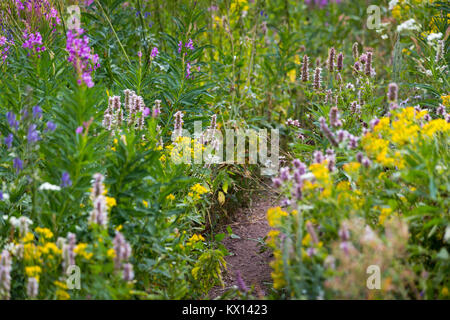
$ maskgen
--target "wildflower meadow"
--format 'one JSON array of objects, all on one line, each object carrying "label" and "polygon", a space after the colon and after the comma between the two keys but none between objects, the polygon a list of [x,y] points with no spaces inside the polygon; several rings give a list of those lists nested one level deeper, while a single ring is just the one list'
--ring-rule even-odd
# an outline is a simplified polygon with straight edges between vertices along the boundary
[{"label": "wildflower meadow", "polygon": [[450,3],[436,0],[154,0],[2,0],[0,10],[0,300],[235,300],[425,300],[450,299],[450,51]]}]

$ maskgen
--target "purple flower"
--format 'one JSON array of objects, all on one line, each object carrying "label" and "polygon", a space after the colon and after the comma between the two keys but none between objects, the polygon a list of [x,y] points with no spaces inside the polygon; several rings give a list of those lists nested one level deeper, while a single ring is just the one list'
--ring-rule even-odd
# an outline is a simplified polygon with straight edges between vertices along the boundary
[{"label": "purple flower", "polygon": [[72,63],[78,76],[78,83],[80,86],[83,80],[88,87],[93,87],[94,85],[91,75],[92,71],[99,67],[99,58],[97,54],[93,54],[92,50],[89,46],[89,38],[86,36],[81,37],[85,30],[80,29],[78,30],[68,30],[67,34],[67,38],[66,49],[69,54],[68,61]]},{"label": "purple flower", "polygon": [[6,115],[8,123],[10,127],[15,129],[16,130],[18,129],[19,123],[16,119],[16,115],[13,112],[9,111]]},{"label": "purple flower", "polygon": [[40,140],[40,138],[39,134],[36,129],[36,124],[31,124],[29,128],[28,129],[27,139],[29,143],[34,143]]},{"label": "purple flower", "polygon": [[13,159],[13,166],[16,170],[17,174],[18,173],[22,170],[23,170],[23,161],[19,158],[17,157]]},{"label": "purple flower", "polygon": [[182,49],[182,45],[183,45],[182,41],[179,41],[178,46],[178,53],[181,53]]},{"label": "purple flower", "polygon": [[245,293],[248,292],[248,289],[243,279],[239,270],[237,270],[236,273],[236,280],[238,288],[240,291]]},{"label": "purple flower", "polygon": [[186,66],[186,78],[190,78],[191,74],[191,64],[188,62]]},{"label": "purple flower", "polygon": [[82,134],[83,132],[83,128],[84,127],[80,126],[76,129],[76,134]]},{"label": "purple flower", "polygon": [[6,137],[5,137],[4,141],[8,148],[9,150],[12,146],[13,138],[13,134],[11,133]]},{"label": "purple flower", "polygon": [[33,118],[38,119],[36,118],[40,118],[42,114],[42,110],[39,105],[35,105],[37,106],[34,106],[32,110],[33,116]]},{"label": "purple flower", "polygon": [[149,116],[151,112],[150,108],[146,107],[145,107],[142,114],[143,114],[144,118],[145,117]]},{"label": "purple flower", "polygon": [[[23,48],[27,48],[37,53],[40,52],[45,51],[45,46],[42,46],[42,37],[40,33],[38,32],[34,33],[36,34],[30,33],[29,35],[26,31],[24,34],[24,38],[25,40],[22,46]],[[38,46],[41,45],[41,47]]]},{"label": "purple flower", "polygon": [[188,43],[185,44],[185,46],[187,49],[194,50],[193,42],[192,39],[189,39]]},{"label": "purple flower", "polygon": [[151,58],[155,58],[158,54],[159,52],[157,47],[153,47],[151,53]]},{"label": "purple flower", "polygon": [[70,176],[68,172],[63,172],[61,180],[61,187],[70,187],[72,184],[72,180],[71,182]]},{"label": "purple flower", "polygon": [[47,125],[46,131],[54,131],[56,129],[57,125],[51,121],[49,121],[48,120]]}]

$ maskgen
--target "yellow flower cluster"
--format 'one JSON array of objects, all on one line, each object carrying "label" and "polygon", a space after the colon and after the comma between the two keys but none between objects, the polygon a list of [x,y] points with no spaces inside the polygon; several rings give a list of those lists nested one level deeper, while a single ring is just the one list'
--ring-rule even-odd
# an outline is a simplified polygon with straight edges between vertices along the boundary
[{"label": "yellow flower cluster", "polygon": [[442,102],[442,104],[446,107],[450,107],[450,94],[441,96]]},{"label": "yellow flower cluster", "polygon": [[282,210],[281,207],[276,207],[272,208],[269,208],[267,212],[267,218],[268,222],[271,227],[276,227],[280,225],[282,217],[284,217],[288,216],[288,213]]},{"label": "yellow flower cluster", "polygon": [[74,249],[74,253],[78,256],[80,256],[86,259],[86,260],[90,260],[92,258],[93,254],[94,253],[88,252],[86,250],[88,245],[86,244],[88,243],[79,243]]},{"label": "yellow flower cluster", "polygon": [[417,111],[412,107],[408,107],[397,111],[391,118],[387,117],[382,118],[379,123],[375,126],[373,131],[366,134],[362,140],[362,145],[367,154],[373,158],[379,163],[387,167],[391,167],[396,166],[400,169],[404,168],[405,164],[400,151],[402,147],[407,145],[415,148],[420,143],[420,138],[424,139],[430,138],[437,132],[449,132],[450,126],[444,119],[438,119],[432,120],[424,124],[422,128],[420,126],[420,121],[427,114],[427,110]]},{"label": "yellow flower cluster", "polygon": [[190,188],[191,192],[188,193],[188,196],[196,200],[199,200],[201,196],[202,195],[209,192],[209,190],[200,184],[198,183],[196,184]]}]

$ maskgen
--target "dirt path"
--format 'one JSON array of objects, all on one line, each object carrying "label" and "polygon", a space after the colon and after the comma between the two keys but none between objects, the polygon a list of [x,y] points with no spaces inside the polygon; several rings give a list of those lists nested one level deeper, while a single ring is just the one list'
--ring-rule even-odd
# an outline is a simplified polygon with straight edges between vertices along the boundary
[{"label": "dirt path", "polygon": [[236,284],[236,271],[239,271],[244,281],[249,289],[253,284],[255,288],[253,294],[256,296],[265,296],[272,283],[270,274],[271,270],[269,263],[272,259],[272,253],[269,249],[261,253],[263,239],[271,228],[268,224],[266,218],[267,209],[274,206],[274,200],[268,195],[262,195],[259,199],[255,199],[249,208],[241,208],[234,216],[233,222],[223,227],[224,232],[227,234],[226,230],[227,226],[231,227],[234,235],[240,238],[227,236],[222,242],[231,254],[225,258],[228,270],[224,277],[225,288],[217,287],[212,289],[209,295],[212,298],[217,297]]}]

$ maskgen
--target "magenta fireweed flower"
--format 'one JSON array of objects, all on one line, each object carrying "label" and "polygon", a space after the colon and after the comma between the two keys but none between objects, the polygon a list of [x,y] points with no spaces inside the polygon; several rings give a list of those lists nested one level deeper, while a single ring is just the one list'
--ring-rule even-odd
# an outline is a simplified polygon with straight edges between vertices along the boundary
[{"label": "magenta fireweed flower", "polygon": [[305,82],[309,81],[309,57],[305,54],[303,58],[302,65],[301,74],[301,78],[303,82]]},{"label": "magenta fireweed flower", "polygon": [[83,81],[89,88],[94,86],[91,73],[99,67],[99,58],[97,54],[93,54],[92,50],[89,46],[89,38],[86,36],[81,37],[84,32],[83,28],[75,31],[71,30],[67,30],[67,40],[66,49],[69,54],[68,61],[72,63],[74,67],[78,77],[78,83],[80,86]]},{"label": "magenta fireweed flower", "polygon": [[42,52],[46,50],[45,46],[43,46],[41,33],[37,32],[35,34],[31,33],[28,34],[25,30],[24,34],[24,38],[25,40],[21,47],[26,48],[31,50],[33,54],[36,53]]},{"label": "magenta fireweed flower", "polygon": [[151,58],[155,58],[158,54],[159,52],[157,47],[153,47],[151,53]]},{"label": "magenta fireweed flower", "polygon": [[388,96],[387,94],[388,100],[389,102],[393,102],[397,101],[398,97],[398,85],[395,83],[390,83],[388,87]]},{"label": "magenta fireweed flower", "polygon": [[77,128],[75,132],[77,133],[75,134],[82,134],[83,132],[83,128],[84,127],[81,126],[77,127]]},{"label": "magenta fireweed flower", "polygon": [[194,50],[194,48],[192,39],[188,39],[190,40],[185,44],[185,46],[187,49]]},{"label": "magenta fireweed flower", "polygon": [[191,74],[191,65],[188,61],[186,67],[186,78],[190,78]]}]

